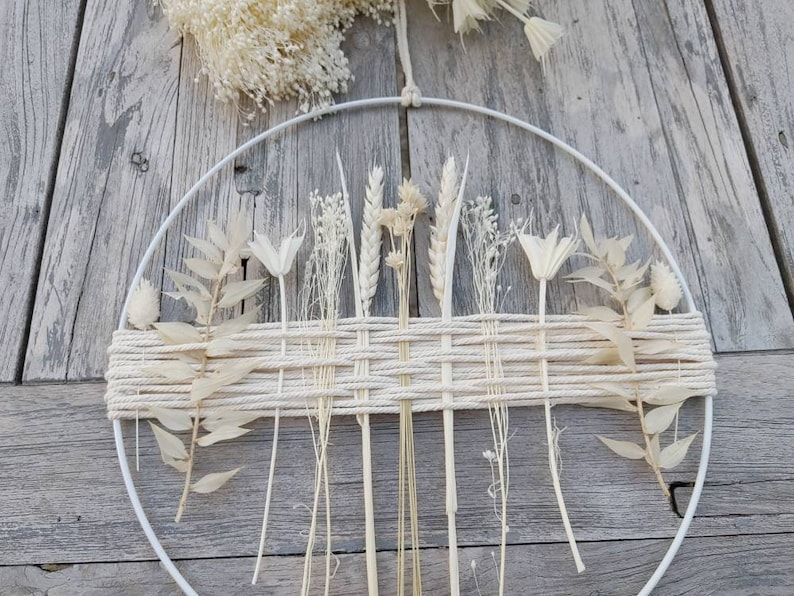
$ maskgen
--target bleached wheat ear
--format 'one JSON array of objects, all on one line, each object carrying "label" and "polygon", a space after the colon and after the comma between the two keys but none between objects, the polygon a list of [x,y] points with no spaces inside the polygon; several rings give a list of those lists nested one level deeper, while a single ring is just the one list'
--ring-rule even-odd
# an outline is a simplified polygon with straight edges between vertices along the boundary
[{"label": "bleached wheat ear", "polygon": [[359,270],[360,298],[362,302],[362,308],[365,316],[369,316],[372,301],[377,289],[379,279],[382,241],[380,219],[383,208],[383,185],[384,173],[382,168],[375,164],[371,169],[369,174],[363,211],[360,243]]},{"label": "bleached wheat ear", "polygon": [[456,164],[454,158],[450,156],[445,163],[442,169],[440,188],[437,201],[434,209],[435,213],[435,225],[431,226],[429,254],[430,276],[433,293],[443,308],[447,255],[447,246],[449,235],[450,225],[455,207],[458,190],[458,176]]}]

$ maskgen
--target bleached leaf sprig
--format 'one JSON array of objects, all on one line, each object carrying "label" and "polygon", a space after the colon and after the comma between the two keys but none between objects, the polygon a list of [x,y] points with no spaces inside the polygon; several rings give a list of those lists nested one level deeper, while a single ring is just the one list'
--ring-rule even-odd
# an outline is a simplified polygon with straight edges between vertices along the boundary
[{"label": "bleached leaf sprig", "polygon": [[[606,292],[617,307],[598,306],[584,309],[580,312],[592,321],[586,325],[610,344],[587,360],[588,364],[622,365],[636,373],[638,358],[649,355],[659,355],[675,351],[680,346],[676,342],[664,339],[634,339],[631,332],[645,330],[652,321],[656,307],[669,312],[676,308],[682,296],[679,282],[667,265],[659,262],[652,265],[650,285],[646,285],[645,279],[650,263],[627,262],[627,252],[632,242],[632,237],[612,238],[596,241],[588,220],[582,215],[580,230],[591,264],[574,272],[568,278],[575,283],[588,283]],[[677,424],[679,411],[685,400],[700,393],[680,384],[676,378],[650,389],[635,382],[623,385],[616,383],[601,384],[596,387],[613,394],[602,406],[637,413],[644,442],[644,447],[635,443],[598,436],[602,443],[619,456],[631,459],[644,459],[652,469],[664,494],[669,496],[669,490],[662,475],[662,470],[669,470],[681,463],[697,433],[673,442],[665,448],[660,447],[662,434]]]},{"label": "bleached leaf sprig", "polygon": [[[175,359],[146,367],[146,373],[176,382],[190,383],[190,403],[193,411],[151,406],[148,413],[163,426],[151,423],[164,462],[186,475],[175,521],[180,521],[190,492],[205,493],[217,490],[238,472],[240,468],[227,472],[213,473],[191,483],[197,447],[205,447],[241,436],[251,430],[243,426],[259,417],[252,414],[223,415],[215,414],[203,415],[202,402],[222,389],[241,380],[260,364],[257,358],[235,358],[234,335],[246,329],[257,317],[256,309],[216,325],[215,320],[220,311],[236,308],[242,301],[255,295],[264,285],[266,280],[260,279],[229,281],[229,276],[240,270],[242,250],[249,241],[251,231],[247,214],[243,212],[231,217],[225,230],[209,221],[206,239],[187,237],[187,241],[200,253],[202,257],[184,259],[185,266],[192,274],[169,270],[165,271],[177,289],[166,294],[178,300],[183,300],[195,309],[195,325],[183,322],[166,322],[154,323],[155,330],[165,345],[185,347],[175,353]],[[173,432],[192,432],[187,445]],[[206,434],[200,435],[200,428],[204,428]],[[294,242],[294,235],[286,240]]]}]

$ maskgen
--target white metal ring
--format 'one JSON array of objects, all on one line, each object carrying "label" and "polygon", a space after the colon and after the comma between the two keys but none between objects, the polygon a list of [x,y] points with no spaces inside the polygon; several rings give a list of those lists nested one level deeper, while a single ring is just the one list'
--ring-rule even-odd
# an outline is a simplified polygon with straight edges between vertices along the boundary
[{"label": "white metal ring", "polygon": [[[209,179],[245,151],[284,130],[321,116],[370,107],[401,105],[402,97],[382,97],[357,100],[329,106],[320,110],[297,116],[257,135],[230,153],[204,174],[177,203],[163,222],[147,248],[132,281],[122,309],[118,329],[126,328],[128,303],[158,245],[177,216]],[[615,192],[643,225],[657,244],[681,284],[688,309],[692,311],[696,310],[692,294],[676,259],[656,228],[625,190],[594,162],[560,139],[533,125],[516,118],[489,108],[447,99],[422,97],[422,105],[453,108],[490,117],[508,123],[531,133],[549,142],[584,165]],[[704,485],[711,445],[713,410],[712,396],[706,396],[705,401],[705,416],[701,456],[692,495],[678,530],[659,565],[637,596],[649,595],[669,567],[691,524]],[[166,569],[186,595],[198,595],[175,566],[157,537],[143,509],[128,466],[120,420],[113,420],[113,426],[116,446],[123,478],[134,510],[147,538]]]}]

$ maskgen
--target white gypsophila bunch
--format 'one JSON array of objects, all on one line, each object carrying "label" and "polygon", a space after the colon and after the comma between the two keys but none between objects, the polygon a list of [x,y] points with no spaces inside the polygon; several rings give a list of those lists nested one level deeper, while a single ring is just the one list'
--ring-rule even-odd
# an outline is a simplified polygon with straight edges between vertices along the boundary
[{"label": "white gypsophila bunch", "polygon": [[189,34],[194,37],[202,65],[202,74],[208,75],[218,100],[237,102],[241,93],[252,98],[261,109],[277,101],[297,97],[300,109],[305,112],[332,104],[334,93],[345,92],[351,75],[346,58],[340,47],[344,34],[358,14],[364,14],[378,18],[391,10],[391,2],[382,0],[160,0],[171,25],[182,34]]},{"label": "white gypsophila bunch", "polygon": [[496,312],[498,287],[496,279],[504,261],[507,246],[512,242],[515,236],[513,232],[499,232],[498,227],[498,216],[494,210],[492,198],[480,196],[464,205],[461,221],[474,277],[474,288],[477,296],[479,312],[483,314],[492,314]]}]

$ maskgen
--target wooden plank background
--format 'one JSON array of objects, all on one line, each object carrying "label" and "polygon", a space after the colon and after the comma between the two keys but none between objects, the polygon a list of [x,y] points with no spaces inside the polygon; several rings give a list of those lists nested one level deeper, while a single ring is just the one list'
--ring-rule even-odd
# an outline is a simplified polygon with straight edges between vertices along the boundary
[{"label": "wooden plank background", "polygon": [[[690,536],[658,589],[661,594],[790,594],[794,583],[789,554],[794,544],[792,470],[792,212],[794,95],[790,69],[794,13],[786,0],[760,0],[750,5],[732,0],[576,0],[536,2],[539,13],[566,26],[567,35],[553,51],[544,77],[515,21],[485,23],[484,36],[468,35],[463,49],[442,8],[438,22],[422,0],[409,0],[409,23],[416,79],[425,94],[484,104],[528,120],[568,141],[612,174],[650,215],[680,260],[712,332],[720,366],[713,455],[705,491]],[[280,104],[243,127],[234,107],[214,101],[191,42],[170,31],[160,9],[146,2],[85,0],[45,8],[43,3],[14,0],[0,7],[0,55],[10,57],[0,69],[0,175],[6,208],[0,214],[0,312],[3,316],[0,405],[0,541],[0,595],[50,591],[60,594],[172,594],[177,588],[158,566],[126,498],[101,400],[106,347],[132,274],[159,221],[204,171],[252,135],[294,115],[295,102]],[[604,233],[636,232],[636,224],[603,186],[567,157],[507,126],[447,110],[383,108],[329,118],[284,134],[240,157],[183,213],[149,268],[149,276],[162,281],[162,266],[175,267],[186,251],[181,234],[201,235],[205,221],[245,206],[258,230],[283,236],[305,219],[307,192],[339,188],[332,149],[339,147],[357,212],[368,167],[374,158],[385,167],[389,181],[408,173],[433,197],[444,157],[471,155],[469,190],[492,195],[502,215],[571,230],[583,209]],[[594,442],[593,435],[631,433],[634,420],[611,413],[560,407],[564,492],[588,571],[574,576],[549,483],[539,412],[513,412],[512,473],[508,593],[635,593],[659,561],[679,523],[697,469],[694,454],[670,476],[675,501],[667,503],[643,465],[614,459]],[[145,505],[166,547],[201,593],[295,593],[302,561],[313,458],[305,420],[284,422],[264,582],[254,590],[247,586],[260,518],[272,422],[263,421],[237,444],[218,448],[199,464],[208,470],[247,465],[227,491],[192,500],[183,524],[171,523],[181,479],[157,463],[156,447],[147,429],[141,433],[142,471],[135,476]],[[475,560],[481,593],[496,590],[492,559],[499,532],[486,491],[491,472],[480,454],[489,444],[487,415],[456,413],[463,593],[478,593],[468,561]],[[353,420],[340,420],[331,431],[335,544],[341,565],[334,585],[339,594],[365,593],[359,429]],[[440,416],[425,415],[416,422],[426,593],[442,595],[447,587]],[[392,29],[363,20],[356,24],[343,45],[356,77],[347,99],[397,94],[402,85]],[[384,594],[394,576],[396,422],[387,416],[373,420],[378,542]],[[506,310],[531,311],[536,306],[527,266],[516,250],[505,267]],[[554,283],[550,303],[558,312],[596,299],[587,290]],[[457,312],[473,309],[465,267],[461,265],[455,288]],[[394,283],[386,273],[376,303],[376,314],[394,313]],[[424,315],[437,310],[420,266],[416,309]],[[684,430],[701,426],[702,404],[688,404]],[[296,309],[300,269],[289,281],[289,308]],[[417,231],[417,251],[426,251],[429,219]],[[167,318],[188,316],[178,305],[165,304]],[[635,254],[653,249],[640,231]],[[259,298],[276,304],[272,287]],[[130,450],[133,425],[124,424]]]}]

